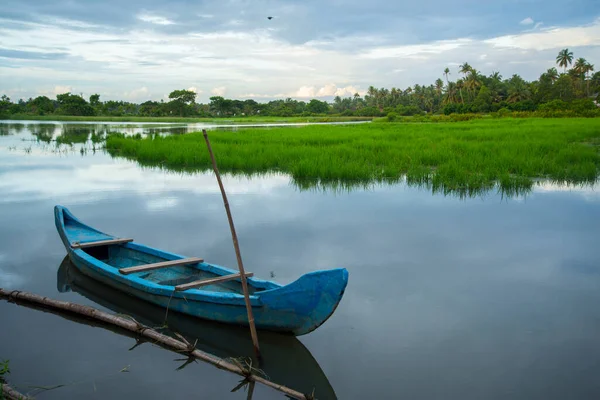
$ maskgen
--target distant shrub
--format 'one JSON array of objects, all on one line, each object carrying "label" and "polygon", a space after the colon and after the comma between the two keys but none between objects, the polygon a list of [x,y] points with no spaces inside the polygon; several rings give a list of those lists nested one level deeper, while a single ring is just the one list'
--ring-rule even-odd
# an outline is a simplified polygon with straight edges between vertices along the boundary
[{"label": "distant shrub", "polygon": [[510,116],[512,112],[507,108],[502,108],[497,111],[498,116],[503,117]]},{"label": "distant shrub", "polygon": [[395,112],[389,112],[386,117],[388,122],[393,122],[397,120],[398,118],[398,114]]},{"label": "distant shrub", "polygon": [[531,100],[525,100],[513,103],[509,103],[509,106],[510,110],[515,111],[535,111],[536,107],[535,103]]},{"label": "distant shrub", "polygon": [[542,112],[561,110],[566,110],[568,107],[568,103],[562,100],[558,99],[545,103],[541,104],[538,107],[538,111],[544,111]]},{"label": "distant shrub", "polygon": [[421,115],[424,113],[419,107],[412,105],[408,106],[398,105],[396,108],[396,113],[397,111],[398,115],[405,116],[410,116]]}]

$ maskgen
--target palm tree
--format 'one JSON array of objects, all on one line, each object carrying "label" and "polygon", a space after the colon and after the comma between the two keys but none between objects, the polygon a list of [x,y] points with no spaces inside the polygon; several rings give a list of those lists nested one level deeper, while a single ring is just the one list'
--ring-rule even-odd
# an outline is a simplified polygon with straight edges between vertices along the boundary
[{"label": "palm tree", "polygon": [[474,93],[477,88],[482,84],[479,80],[478,71],[472,68],[471,69],[467,78],[465,81],[464,85],[467,89],[472,98],[474,97]]},{"label": "palm tree", "polygon": [[494,71],[490,76],[491,79],[495,81],[500,82],[502,80],[502,76],[498,71]]},{"label": "palm tree", "polygon": [[444,84],[443,86],[443,82],[439,77],[435,82],[435,90],[438,95],[441,95],[442,91]]},{"label": "palm tree", "polygon": [[459,79],[458,81],[457,79],[456,85],[457,89],[458,89],[461,100],[461,101],[464,105],[464,99],[462,93],[462,88],[464,87],[464,83],[463,79]]},{"label": "palm tree", "polygon": [[457,96],[456,98],[457,92],[457,86],[455,82],[449,82],[447,86],[445,95],[443,101],[444,104],[452,103],[456,103],[457,101]]},{"label": "palm tree", "polygon": [[548,77],[552,82],[553,83],[557,80],[559,76],[557,71],[554,67],[547,70],[546,74]]},{"label": "palm tree", "polygon": [[573,52],[571,52],[566,48],[562,50],[561,50],[556,58],[556,62],[559,66],[564,68],[564,72],[566,73],[566,69],[568,65],[572,64],[573,56]]},{"label": "palm tree", "polygon": [[449,73],[450,75],[450,71],[448,67],[447,66],[444,70],[444,74],[446,78],[447,83],[449,83],[448,78]]},{"label": "palm tree", "polygon": [[531,93],[526,83],[519,75],[514,74],[509,81],[508,96],[507,100],[510,102],[517,102],[529,99]]},{"label": "palm tree", "polygon": [[581,84],[581,89],[583,90],[584,83],[587,72],[587,69],[589,64],[585,58],[581,57],[576,60],[574,65],[573,67],[573,71],[579,76]]},{"label": "palm tree", "polygon": [[378,92],[378,90],[373,86],[369,86],[368,91],[367,89],[367,94],[365,97],[367,104],[369,107],[375,106],[376,99]]},{"label": "palm tree", "polygon": [[[587,78],[589,73],[593,72],[594,70],[594,65],[593,65],[588,62],[587,61],[585,65],[583,71],[586,77]],[[590,93],[590,81],[589,79],[586,79],[587,83],[587,94],[589,97]]]},{"label": "palm tree", "polygon": [[575,62],[573,69],[577,74],[583,75],[586,68],[587,63],[588,64],[586,59],[582,57],[579,57]]},{"label": "palm tree", "polygon": [[468,72],[470,72],[472,69],[472,67],[466,62],[460,66],[460,68],[459,72],[465,75],[466,76]]}]

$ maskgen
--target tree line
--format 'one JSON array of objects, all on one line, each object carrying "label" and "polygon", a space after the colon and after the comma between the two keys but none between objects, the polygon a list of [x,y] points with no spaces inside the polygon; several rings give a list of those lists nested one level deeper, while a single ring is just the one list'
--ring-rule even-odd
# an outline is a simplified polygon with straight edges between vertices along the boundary
[{"label": "tree line", "polygon": [[539,109],[559,110],[563,109],[596,108],[593,100],[600,101],[600,72],[593,73],[595,67],[584,58],[574,59],[573,52],[563,48],[555,59],[560,71],[553,67],[542,73],[537,80],[529,82],[517,74],[505,79],[498,71],[486,76],[466,62],[458,68],[458,79],[450,80],[452,73],[447,67],[439,79],[427,86],[417,84],[406,89],[369,87],[364,97],[357,93],[350,97],[336,96],[331,103],[314,99],[307,102],[289,98],[260,103],[251,99],[244,100],[228,99],[221,96],[212,96],[206,104],[196,102],[196,93],[188,90],[175,90],[169,94],[169,101],[147,101],[140,104],[111,100],[102,102],[98,94],[91,95],[88,101],[80,95],[67,93],[57,95],[55,100],[42,96],[13,102],[4,94],[0,99],[0,116],[8,116],[17,114],[90,116],[205,117],[278,116],[284,117],[333,114],[347,116],[383,116],[392,113],[398,115],[486,113],[501,111],[535,111]]}]

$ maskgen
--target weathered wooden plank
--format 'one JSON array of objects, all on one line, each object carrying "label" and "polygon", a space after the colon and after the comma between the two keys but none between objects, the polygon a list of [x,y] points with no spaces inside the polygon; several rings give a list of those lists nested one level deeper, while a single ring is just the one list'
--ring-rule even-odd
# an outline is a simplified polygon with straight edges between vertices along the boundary
[{"label": "weathered wooden plank", "polygon": [[146,264],[138,266],[122,268],[118,271],[122,274],[126,275],[137,272],[146,271],[163,268],[174,266],[192,264],[196,263],[200,263],[204,261],[202,258],[183,258],[185,259],[180,259],[149,264]]},{"label": "weathered wooden plank", "polygon": [[[226,275],[224,276],[206,279],[194,281],[189,283],[179,285],[175,287],[175,291],[184,291],[190,289],[199,287],[228,281],[241,278],[241,273]],[[245,277],[251,277],[255,274],[251,273],[245,273]]]},{"label": "weathered wooden plank", "polygon": [[120,239],[115,239],[105,240],[90,242],[86,242],[82,243],[76,242],[71,243],[71,247],[74,249],[79,249],[88,248],[106,245],[121,244],[131,242],[134,240],[131,238],[122,238]]}]

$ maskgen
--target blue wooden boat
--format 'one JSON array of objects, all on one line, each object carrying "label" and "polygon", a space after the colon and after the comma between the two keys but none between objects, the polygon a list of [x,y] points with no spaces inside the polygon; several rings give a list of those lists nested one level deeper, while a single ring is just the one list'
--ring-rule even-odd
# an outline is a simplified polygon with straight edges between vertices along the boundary
[{"label": "blue wooden boat", "polygon": [[[247,325],[248,321],[239,273],[215,264],[209,263],[200,258],[190,258],[138,244],[129,238],[118,238],[99,231],[78,220],[66,207],[56,205],[54,210],[56,228],[73,264],[84,274],[107,285],[154,304],[195,317],[238,325]],[[299,336],[315,330],[333,314],[342,297],[348,281],[348,273],[345,267],[308,273],[288,285],[281,285],[274,282],[253,278],[253,273],[246,273],[251,304],[257,328],[289,333]]]},{"label": "blue wooden boat", "polygon": [[[247,327],[230,325],[207,320],[198,319],[181,313],[171,312],[166,315],[164,309],[110,287],[82,274],[66,255],[57,270],[57,288],[60,293],[75,292],[97,304],[118,314],[131,316],[143,325],[153,327],[167,325],[160,332],[178,339],[174,332],[183,336],[198,349],[223,359],[244,357],[255,360],[255,353]],[[261,357],[260,368],[272,382],[283,385],[303,393],[314,393],[319,400],[336,400],[337,396],[326,375],[312,354],[297,337],[263,330],[260,334],[260,351]],[[67,317],[80,323],[95,324],[92,320],[85,321],[74,317]],[[115,329],[119,333],[123,333],[120,329]]]}]

